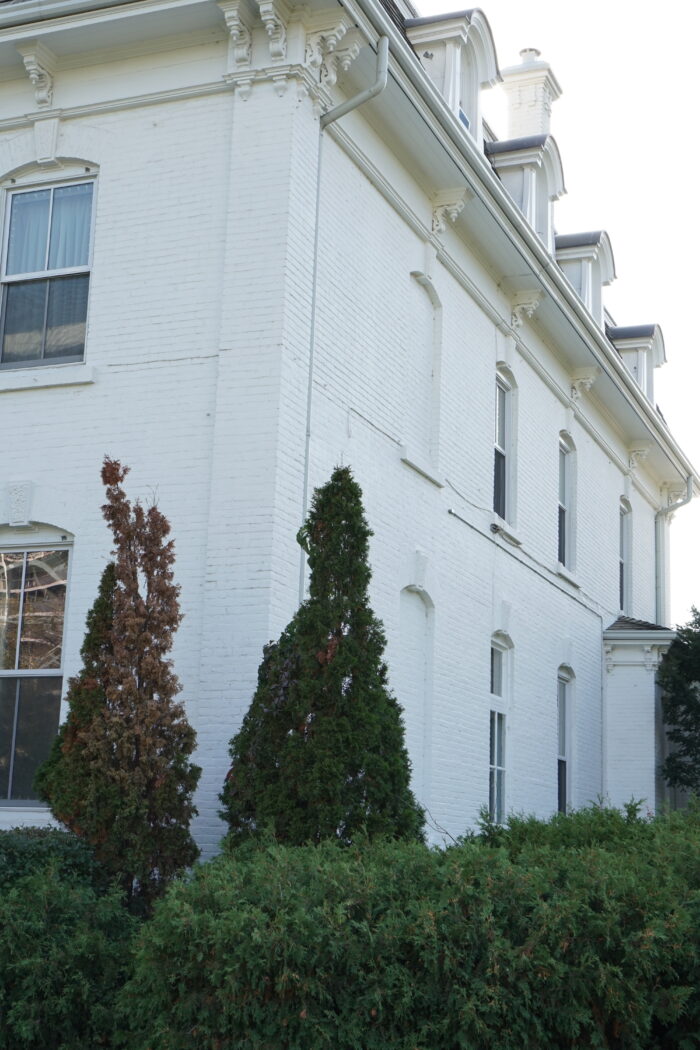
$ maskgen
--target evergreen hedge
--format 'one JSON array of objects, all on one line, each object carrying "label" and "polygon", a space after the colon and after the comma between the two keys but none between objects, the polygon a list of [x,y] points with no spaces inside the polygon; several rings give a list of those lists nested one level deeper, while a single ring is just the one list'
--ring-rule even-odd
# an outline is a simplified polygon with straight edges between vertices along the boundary
[{"label": "evergreen hedge", "polygon": [[700,1045],[700,1008],[697,991],[700,975],[700,820],[697,813],[645,822],[634,810],[623,816],[602,810],[541,823],[521,819],[440,853],[411,842],[367,842],[344,848],[332,842],[307,847],[247,846],[198,869],[190,882],[175,885],[144,930],[138,946],[134,976],[122,995],[122,1011],[131,1021],[133,1050],[431,1050],[596,1050],[689,1050]]},{"label": "evergreen hedge", "polygon": [[115,1046],[115,1000],[131,966],[130,946],[136,924],[114,890],[99,894],[74,871],[60,873],[50,866],[31,875],[19,877],[0,894],[0,1049],[5,1050],[90,1050]]},{"label": "evergreen hedge", "polygon": [[25,876],[33,875],[50,868],[58,875],[99,891],[105,890],[109,884],[107,873],[95,859],[92,848],[72,833],[52,827],[47,826],[0,830],[0,890],[4,891]]}]

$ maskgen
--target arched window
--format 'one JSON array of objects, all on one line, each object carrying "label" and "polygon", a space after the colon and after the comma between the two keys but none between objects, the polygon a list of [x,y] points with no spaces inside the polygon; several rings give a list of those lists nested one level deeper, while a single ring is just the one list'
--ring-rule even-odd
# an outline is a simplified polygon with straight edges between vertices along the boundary
[{"label": "arched window", "polygon": [[558,508],[557,547],[559,564],[571,570],[574,566],[574,544],[575,522],[574,515],[575,493],[575,447],[570,435],[562,431],[559,438],[558,475]]},{"label": "arched window", "polygon": [[565,665],[561,665],[558,670],[557,685],[557,807],[559,812],[565,813],[571,807],[571,770],[573,690],[574,673],[571,668]]},{"label": "arched window", "polygon": [[631,505],[627,499],[621,497],[619,511],[619,588],[618,596],[620,612],[629,612],[630,604],[631,580],[631,542],[632,518]]},{"label": "arched window", "polygon": [[515,421],[515,385],[511,372],[504,366],[500,365],[497,369],[495,392],[494,463],[493,484],[493,508],[498,517],[512,524],[515,516],[515,478],[514,447]]},{"label": "arched window", "polygon": [[64,646],[64,624],[70,553],[69,536],[49,527],[38,526],[31,536],[32,542],[19,542],[17,530],[0,528],[0,804],[22,805],[34,799],[33,782],[37,768],[46,759],[58,727],[63,678]]},{"label": "arched window", "polygon": [[492,636],[490,650],[490,697],[489,730],[489,816],[491,820],[500,823],[504,821],[506,812],[507,768],[506,734],[507,707],[511,681],[512,643],[509,637],[501,632],[497,632]]}]

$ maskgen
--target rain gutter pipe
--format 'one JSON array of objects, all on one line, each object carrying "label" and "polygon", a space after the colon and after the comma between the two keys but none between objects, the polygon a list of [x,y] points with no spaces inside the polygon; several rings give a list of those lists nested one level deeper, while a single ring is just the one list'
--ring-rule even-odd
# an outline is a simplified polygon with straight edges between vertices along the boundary
[{"label": "rain gutter pipe", "polygon": [[[307,514],[310,468],[310,450],[316,319],[320,196],[323,132],[327,126],[380,94],[386,88],[388,76],[389,38],[384,35],[378,38],[377,53],[376,76],[372,85],[324,114],[320,118],[316,189],[311,303],[306,421],[302,510],[302,523]],[[299,582],[299,602],[303,602],[305,590],[305,555],[302,548],[300,559]]]},{"label": "rain gutter pipe", "polygon": [[[655,516],[655,574],[656,624],[662,624],[666,617],[666,582],[667,574],[664,538],[664,530],[665,520],[668,515],[691,502],[693,498],[694,479],[690,474],[686,479],[686,495],[678,501],[660,509]],[[661,555],[664,550],[663,569]]]}]

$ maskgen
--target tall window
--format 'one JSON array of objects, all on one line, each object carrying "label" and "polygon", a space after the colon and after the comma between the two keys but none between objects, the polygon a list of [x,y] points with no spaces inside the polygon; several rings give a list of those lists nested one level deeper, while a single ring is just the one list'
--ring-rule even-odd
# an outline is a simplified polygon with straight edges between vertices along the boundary
[{"label": "tall window", "polygon": [[506,520],[509,511],[507,493],[508,448],[510,423],[509,419],[510,397],[510,392],[503,379],[498,377],[496,385],[494,460],[494,486],[493,509],[502,519]]},{"label": "tall window", "polygon": [[2,308],[0,346],[0,366],[16,367],[83,360],[89,281],[89,268],[93,199],[93,181],[83,181],[8,193],[2,268]]},{"label": "tall window", "polygon": [[506,729],[506,716],[504,710],[492,709],[504,706],[506,670],[506,653],[502,647],[492,645],[490,652],[490,688],[492,708],[490,712],[489,753],[489,815],[491,820],[500,823],[505,819],[506,761],[505,739]]},{"label": "tall window", "polygon": [[47,756],[58,727],[62,677],[63,636],[68,560],[68,549],[0,551],[0,802],[34,799],[33,780],[37,769]]},{"label": "tall window", "polygon": [[569,679],[561,671],[558,676],[557,707],[558,742],[557,778],[558,788],[558,811],[565,813],[569,804],[568,789],[568,741],[567,737],[568,729],[568,698],[567,694]]},{"label": "tall window", "polygon": [[573,568],[573,534],[574,528],[573,513],[574,491],[574,447],[568,435],[561,433],[559,447],[558,474],[558,511],[557,550],[558,562],[562,565],[569,568]]},{"label": "tall window", "polygon": [[619,607],[622,612],[626,612],[629,608],[630,574],[629,568],[630,558],[631,507],[627,500],[623,499],[620,502],[619,519]]}]

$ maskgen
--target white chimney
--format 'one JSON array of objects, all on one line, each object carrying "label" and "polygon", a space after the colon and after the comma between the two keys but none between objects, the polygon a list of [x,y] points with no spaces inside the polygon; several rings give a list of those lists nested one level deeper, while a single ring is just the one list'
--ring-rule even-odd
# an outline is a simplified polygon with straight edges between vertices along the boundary
[{"label": "white chimney", "polygon": [[561,88],[548,63],[540,60],[540,52],[532,47],[520,51],[521,64],[501,71],[504,89],[508,99],[508,139],[550,134],[551,104],[561,95]]}]

